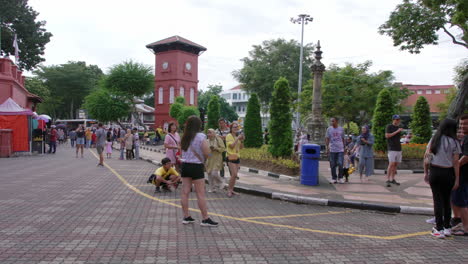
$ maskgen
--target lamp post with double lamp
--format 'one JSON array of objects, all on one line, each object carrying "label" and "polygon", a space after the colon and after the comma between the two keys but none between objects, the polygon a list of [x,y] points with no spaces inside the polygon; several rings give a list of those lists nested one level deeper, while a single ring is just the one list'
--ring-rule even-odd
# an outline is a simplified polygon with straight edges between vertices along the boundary
[{"label": "lamp post with double lamp", "polygon": [[[301,14],[296,18],[291,18],[290,21],[295,24],[301,24],[302,29],[301,34],[300,55],[299,71],[298,86],[298,96],[297,101],[299,104],[300,100],[300,96],[302,87],[302,77],[303,55],[303,43],[304,29],[304,25],[307,25],[308,23],[313,21],[313,19],[310,15],[306,14]],[[296,113],[296,130],[298,131],[300,127],[300,114],[298,110]]]}]

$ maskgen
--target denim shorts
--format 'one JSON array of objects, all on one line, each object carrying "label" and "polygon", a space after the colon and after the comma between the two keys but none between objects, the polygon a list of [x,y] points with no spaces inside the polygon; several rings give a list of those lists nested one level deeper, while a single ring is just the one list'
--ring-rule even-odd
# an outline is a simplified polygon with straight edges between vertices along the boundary
[{"label": "denim shorts", "polygon": [[85,139],[83,138],[77,138],[76,140],[76,144],[79,145],[84,145],[85,143]]}]

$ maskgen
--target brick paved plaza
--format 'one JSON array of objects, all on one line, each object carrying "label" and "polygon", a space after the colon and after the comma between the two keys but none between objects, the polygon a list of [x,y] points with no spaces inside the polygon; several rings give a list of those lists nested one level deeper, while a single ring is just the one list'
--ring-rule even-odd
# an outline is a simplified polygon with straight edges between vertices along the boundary
[{"label": "brick paved plaza", "polygon": [[245,195],[229,199],[223,193],[208,194],[209,209],[213,219],[221,223],[217,228],[200,227],[200,219],[195,200],[191,201],[192,215],[197,221],[194,225],[181,225],[182,212],[179,206],[179,192],[154,194],[154,187],[146,184],[147,177],[154,171],[155,166],[145,161],[117,161],[118,154],[114,152],[113,159],[106,160],[106,167],[96,167],[97,157],[87,149],[83,159],[74,157],[74,151],[68,146],[60,146],[56,155],[49,155],[0,159],[0,263],[225,263],[468,263],[468,239],[459,237],[442,240],[437,240],[429,235],[430,225],[425,223],[426,216],[394,214],[389,214],[329,207],[301,205]]}]

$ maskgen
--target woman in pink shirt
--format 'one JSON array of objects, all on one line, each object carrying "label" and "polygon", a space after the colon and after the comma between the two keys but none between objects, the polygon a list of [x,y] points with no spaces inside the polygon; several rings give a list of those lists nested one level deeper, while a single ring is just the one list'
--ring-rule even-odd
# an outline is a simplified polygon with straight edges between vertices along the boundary
[{"label": "woman in pink shirt", "polygon": [[164,142],[164,146],[166,149],[166,157],[168,157],[171,161],[171,163],[176,165],[176,169],[178,169],[176,155],[178,151],[179,153],[180,147],[180,137],[178,133],[177,132],[177,125],[173,122],[172,122],[168,125],[168,129],[169,133],[166,136]]}]

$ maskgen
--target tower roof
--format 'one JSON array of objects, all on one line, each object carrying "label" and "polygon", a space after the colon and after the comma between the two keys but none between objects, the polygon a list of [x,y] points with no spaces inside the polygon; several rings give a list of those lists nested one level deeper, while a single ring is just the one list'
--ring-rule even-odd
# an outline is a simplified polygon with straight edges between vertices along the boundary
[{"label": "tower roof", "polygon": [[147,48],[152,50],[155,54],[156,53],[172,50],[180,50],[192,53],[198,55],[202,52],[208,50],[202,46],[184,38],[177,35],[171,37],[151,43],[151,44],[146,45]]}]

